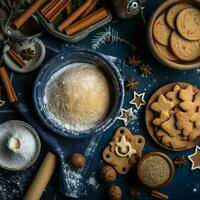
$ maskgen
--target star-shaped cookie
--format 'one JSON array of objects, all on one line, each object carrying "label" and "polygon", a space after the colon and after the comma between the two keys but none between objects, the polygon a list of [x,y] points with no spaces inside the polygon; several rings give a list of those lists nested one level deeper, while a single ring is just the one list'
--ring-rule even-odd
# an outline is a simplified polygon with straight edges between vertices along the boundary
[{"label": "star-shaped cookie", "polygon": [[134,95],[133,99],[129,102],[131,104],[136,106],[134,107],[138,108],[136,109],[139,110],[141,106],[146,105],[146,103],[144,99],[145,93],[138,94],[138,93],[134,91]]},{"label": "star-shaped cookie", "polygon": [[133,120],[135,118],[135,114],[134,116],[132,108],[128,108],[130,109],[125,110],[127,109],[121,109],[121,113],[119,117],[118,118],[118,119],[123,121],[125,126],[127,126],[129,122]]},{"label": "star-shaped cookie", "polygon": [[195,153],[194,153],[189,156],[188,155],[188,159],[192,162],[192,165],[191,170],[200,169],[200,147],[198,146],[196,146],[195,151]]}]

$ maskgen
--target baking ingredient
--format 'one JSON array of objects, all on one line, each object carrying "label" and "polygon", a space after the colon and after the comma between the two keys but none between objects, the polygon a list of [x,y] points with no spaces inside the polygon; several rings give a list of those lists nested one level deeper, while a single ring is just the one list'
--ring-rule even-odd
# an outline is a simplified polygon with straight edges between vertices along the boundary
[{"label": "baking ingredient", "polygon": [[141,194],[141,192],[139,188],[134,186],[131,186],[129,189],[129,193],[131,197],[135,199],[136,198],[138,198]]},{"label": "baking ingredient", "polygon": [[9,102],[12,103],[17,101],[18,99],[15,92],[11,82],[8,76],[8,74],[5,68],[6,67],[0,67],[0,75],[2,80],[3,86],[5,90],[8,97]]},{"label": "baking ingredient", "polygon": [[127,88],[130,90],[134,90],[132,91],[136,90],[137,87],[139,83],[137,82],[139,81],[133,80],[127,80],[126,87]]},{"label": "baking ingredient", "polygon": [[117,175],[115,169],[113,167],[109,166],[106,166],[102,168],[99,175],[100,179],[104,181],[109,183],[114,181],[115,180]]},{"label": "baking ingredient", "polygon": [[108,191],[108,199],[111,200],[120,200],[122,196],[122,192],[120,187],[116,185],[114,185],[110,187]]},{"label": "baking ingredient", "polygon": [[151,186],[158,186],[166,182],[170,177],[170,167],[167,161],[167,160],[160,156],[154,155],[148,157],[144,160],[142,162],[140,170],[140,178],[144,184]]},{"label": "baking ingredient", "polygon": [[35,2],[31,4],[31,6],[26,9],[18,18],[14,20],[13,25],[16,29],[20,28],[37,10],[38,9],[40,8],[45,1],[46,0],[35,0],[37,1],[33,1]]},{"label": "baking ingredient", "polygon": [[47,84],[45,91],[44,103],[46,103],[47,111],[52,120],[56,122],[59,126],[68,130],[77,131],[83,131],[94,127],[101,123],[108,115],[110,107],[112,103],[111,98],[112,93],[111,86],[106,74],[101,68],[96,66],[92,64],[82,63],[74,63],[63,68],[54,74]]},{"label": "baking ingredient", "polygon": [[25,124],[19,121],[8,121],[0,125],[0,130],[1,134],[0,139],[0,166],[7,169],[14,170],[21,170],[25,168],[31,163],[34,161],[37,156],[39,147],[38,145],[38,141],[30,128]]},{"label": "baking ingredient", "polygon": [[84,2],[79,6],[81,7],[79,7],[65,20],[58,26],[58,30],[61,32],[67,27],[73,23],[77,18],[81,16],[81,14],[85,12],[91,4],[93,0],[88,0]]},{"label": "baking ingredient", "polygon": [[85,162],[86,162],[85,158],[82,154],[78,153],[75,153],[71,155],[69,162],[72,168],[75,169],[79,169],[84,167],[85,166]]},{"label": "baking ingredient", "polygon": [[168,200],[169,199],[168,195],[165,194],[155,190],[152,190],[150,194],[151,196],[157,199],[164,200]]},{"label": "baking ingredient", "polygon": [[92,13],[86,17],[82,19],[81,19],[73,24],[66,28],[65,31],[67,35],[72,35],[89,27],[99,22],[108,16],[108,13],[106,9],[105,8],[101,8],[97,10],[93,13]]},{"label": "baking ingredient", "polygon": [[173,158],[173,163],[176,168],[180,168],[184,166],[185,164],[186,166],[187,160],[184,155],[179,155],[181,156],[177,156],[174,160]]}]

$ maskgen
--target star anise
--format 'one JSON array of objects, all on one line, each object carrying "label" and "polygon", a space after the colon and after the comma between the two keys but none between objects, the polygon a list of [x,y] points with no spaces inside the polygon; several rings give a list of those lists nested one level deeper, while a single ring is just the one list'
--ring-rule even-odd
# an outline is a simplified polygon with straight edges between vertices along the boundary
[{"label": "star anise", "polygon": [[149,64],[146,64],[142,63],[139,67],[140,73],[146,77],[152,74],[152,70],[153,70]]},{"label": "star anise", "polygon": [[133,65],[137,66],[141,64],[142,62],[142,61],[139,56],[135,57],[137,56],[133,55],[132,56],[128,58],[128,65]]},{"label": "star anise", "polygon": [[173,163],[175,167],[180,168],[184,166],[187,162],[187,160],[183,155],[179,155],[181,156],[177,156],[174,160],[173,158]]},{"label": "star anise", "polygon": [[129,192],[130,196],[134,198],[134,199],[139,197],[141,194],[141,193],[140,189],[134,186],[132,186],[131,188],[130,186]]},{"label": "star anise", "polygon": [[126,87],[127,88],[130,90],[134,90],[132,91],[136,90],[136,89],[138,85],[138,81],[134,80],[127,80]]},{"label": "star anise", "polygon": [[28,60],[28,61],[32,59],[36,56],[35,51],[30,48],[26,48],[28,49],[24,49],[22,52],[21,56],[22,56],[24,60]]}]

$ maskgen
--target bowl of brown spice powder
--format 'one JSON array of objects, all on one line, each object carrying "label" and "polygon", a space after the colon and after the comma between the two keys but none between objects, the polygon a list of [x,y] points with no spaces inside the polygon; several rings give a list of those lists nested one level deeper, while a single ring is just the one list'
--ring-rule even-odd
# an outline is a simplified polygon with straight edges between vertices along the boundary
[{"label": "bowl of brown spice powder", "polygon": [[158,188],[163,187],[170,183],[173,178],[174,174],[174,167],[173,163],[170,158],[166,155],[162,153],[158,152],[151,152],[142,157],[138,164],[137,169],[137,173],[138,177],[143,184],[150,188],[154,189]]}]

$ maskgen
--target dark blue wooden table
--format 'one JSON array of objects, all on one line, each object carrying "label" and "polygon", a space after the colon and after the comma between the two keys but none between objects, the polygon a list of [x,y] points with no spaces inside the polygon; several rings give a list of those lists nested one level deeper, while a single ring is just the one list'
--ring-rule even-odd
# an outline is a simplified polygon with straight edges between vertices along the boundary
[{"label": "dark blue wooden table", "polygon": [[[128,79],[134,79],[140,82],[136,92],[141,93],[145,92],[145,100],[148,101],[153,92],[163,85],[171,82],[182,81],[188,82],[200,88],[200,69],[188,71],[177,71],[166,68],[155,60],[148,48],[146,40],[146,26],[141,18],[137,17],[129,20],[124,20],[114,19],[112,22],[91,34],[85,39],[73,46],[92,49],[91,48],[97,47],[94,40],[98,34],[100,34],[111,29],[118,33],[119,38],[126,40],[128,44],[120,39],[111,44],[101,45],[96,50],[110,56],[117,58],[115,62],[119,69],[125,82]],[[99,200],[105,199],[105,193],[110,185],[100,182],[98,178],[98,172],[105,164],[101,157],[102,151],[112,137],[116,128],[123,125],[122,121],[117,120],[111,128],[103,134],[97,148],[91,165],[86,176],[82,195],[79,199],[86,200],[94,199]],[[200,200],[200,170],[191,171],[191,164],[189,160],[183,168],[177,169],[173,180],[169,186],[159,190],[169,195],[170,199],[175,200],[190,200]],[[47,150],[43,142],[40,157],[34,166],[24,171],[16,173],[10,172],[0,169],[0,199],[12,200],[21,199],[25,190],[30,182]],[[179,155],[183,155],[187,156],[193,153],[194,149],[188,151],[176,153],[164,150],[153,142],[149,135],[145,126],[144,114],[145,108],[143,106],[140,110],[135,112],[136,119],[129,124],[128,128],[134,133],[140,134],[144,136],[146,140],[146,145],[144,149],[144,153],[152,151],[158,151],[163,152],[173,158]],[[10,76],[20,99],[29,104],[29,109],[32,110],[32,87],[38,71],[25,75],[16,74],[10,71]],[[143,200],[153,199],[149,195],[150,190],[139,184],[134,168],[129,175],[118,177],[114,184],[121,186],[123,193],[123,199],[131,199],[128,193],[129,187],[133,184],[138,185],[141,189],[142,193],[138,199]],[[136,68],[126,65],[126,60],[129,55],[133,54],[133,50],[130,45],[140,46],[143,50],[141,56],[145,63],[149,63],[153,70],[153,74],[147,77],[142,76]],[[54,55],[70,47],[69,45],[52,37],[48,33],[44,33],[43,40],[47,49],[47,54],[45,62]],[[71,199],[60,194],[57,187],[57,172],[56,172],[42,197],[43,200],[54,200]],[[0,108],[0,123],[12,119],[20,119],[20,116],[10,106],[7,101],[4,106]],[[148,0],[145,9],[145,14],[147,21],[152,11],[163,1],[157,0]],[[132,106],[128,103],[134,95],[130,91],[126,91],[125,96],[125,100],[123,108],[127,109]],[[1,98],[6,101],[6,96],[0,84]]]}]

